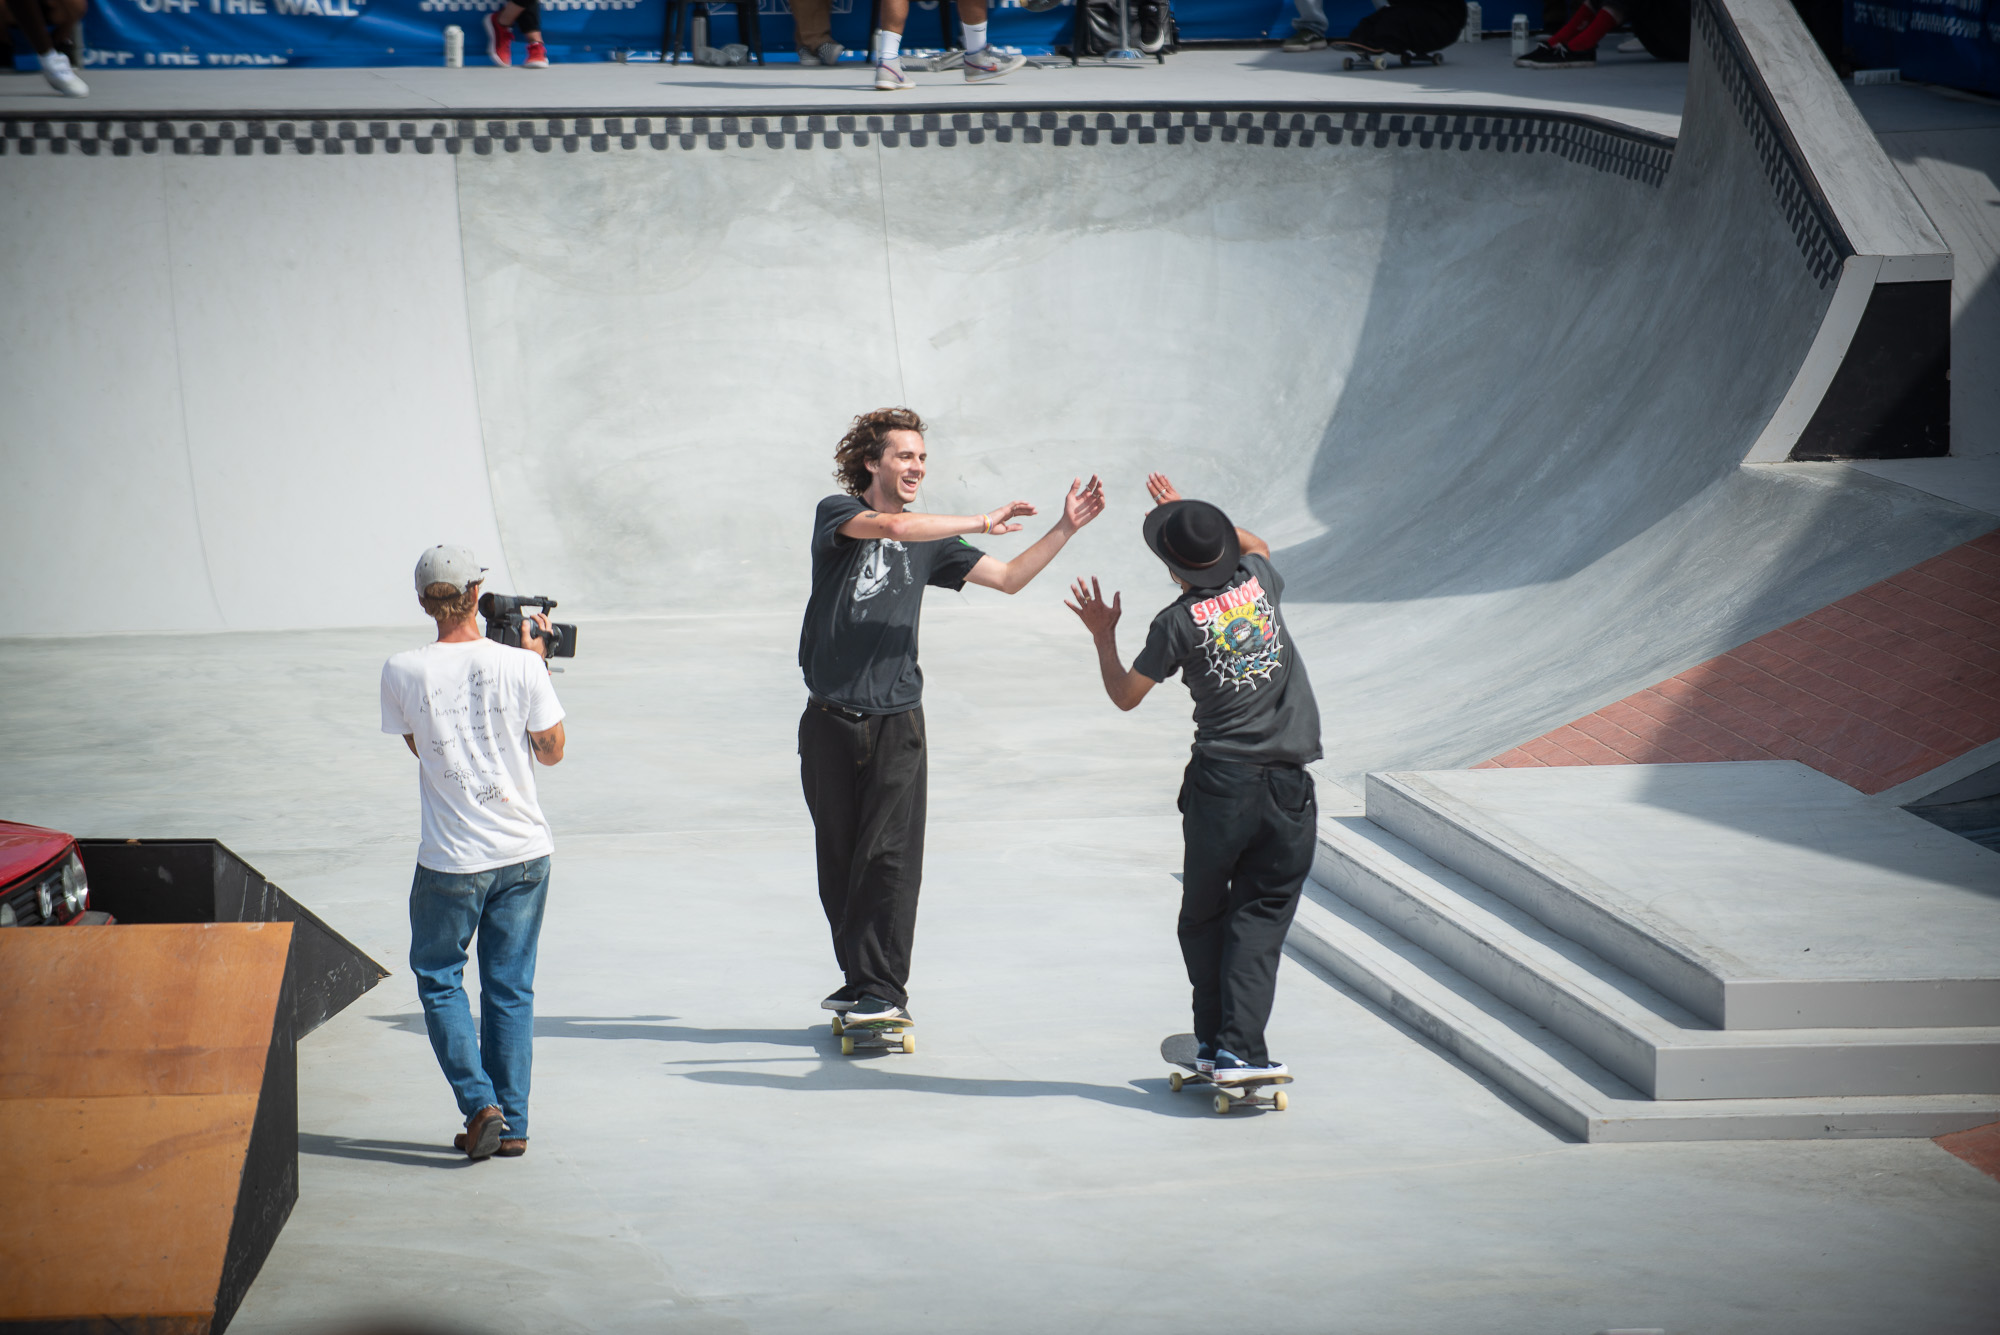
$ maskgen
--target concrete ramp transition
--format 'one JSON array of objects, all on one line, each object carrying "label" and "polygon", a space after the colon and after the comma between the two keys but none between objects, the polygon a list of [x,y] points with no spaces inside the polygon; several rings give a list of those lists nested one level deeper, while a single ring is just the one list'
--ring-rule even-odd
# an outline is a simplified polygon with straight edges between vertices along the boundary
[{"label": "concrete ramp transition", "polygon": [[[1137,540],[1145,471],[1159,468],[1272,540],[1321,702],[1336,772],[1467,765],[1722,651],[1988,529],[1993,518],[1832,464],[1766,461],[1943,450],[1925,415],[1940,399],[1950,257],[1780,0],[1702,0],[1679,141],[1571,115],[1208,105],[894,115],[636,115],[560,121],[259,122],[87,127],[8,141],[0,203],[11,234],[50,238],[49,293],[11,305],[0,372],[24,430],[10,438],[5,561],[26,576],[14,625],[29,632],[327,626],[407,619],[409,560],[426,543],[463,540],[493,554],[497,583],[558,597],[578,617],[698,610],[792,615],[804,600],[806,527],[847,417],[903,401],[933,422],[928,507],[970,511],[1020,495],[1052,513],[1072,476],[1102,474],[1115,508],[1064,555],[1061,573],[1098,572],[1142,606],[1166,587]],[[129,214],[135,176],[153,213]]]}]

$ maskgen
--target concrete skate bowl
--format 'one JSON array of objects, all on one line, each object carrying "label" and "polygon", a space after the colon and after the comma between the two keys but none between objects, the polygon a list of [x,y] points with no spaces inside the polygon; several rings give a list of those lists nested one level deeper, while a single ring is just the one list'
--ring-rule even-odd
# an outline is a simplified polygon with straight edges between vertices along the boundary
[{"label": "concrete skate bowl", "polygon": [[[1702,6],[1683,132],[1678,143],[1575,117],[1382,108],[1165,107],[861,116],[601,117],[590,123],[417,124],[397,153],[298,152],[309,125],[278,152],[5,159],[6,170],[100,183],[121,170],[153,171],[172,253],[159,257],[183,401],[246,396],[269,420],[153,433],[188,460],[174,492],[100,521],[111,552],[136,529],[181,535],[156,569],[182,591],[126,625],[77,623],[74,596],[30,612],[29,630],[344,624],[407,618],[401,582],[414,549],[454,534],[505,552],[499,579],[558,594],[579,618],[716,607],[794,615],[805,595],[805,531],[846,417],[872,405],[909,402],[932,420],[928,508],[967,512],[1022,495],[1051,513],[1071,476],[1102,474],[1117,507],[1067,552],[1056,573],[1101,572],[1143,612],[1168,591],[1136,538],[1146,470],[1161,468],[1272,541],[1341,773],[1472,763],[1984,531],[1992,519],[1829,463],[1744,467],[1760,451],[1784,459],[1832,388],[1881,268],[1813,178],[1811,152],[1785,120],[1798,94],[1758,64],[1764,0]],[[275,289],[301,328],[351,328],[309,421],[285,390],[324,382],[299,366],[254,376]],[[264,597],[255,552],[275,536],[311,553],[327,584],[318,612]],[[287,225],[338,251],[337,277],[303,277]],[[1011,615],[1068,635],[1052,584]]]}]

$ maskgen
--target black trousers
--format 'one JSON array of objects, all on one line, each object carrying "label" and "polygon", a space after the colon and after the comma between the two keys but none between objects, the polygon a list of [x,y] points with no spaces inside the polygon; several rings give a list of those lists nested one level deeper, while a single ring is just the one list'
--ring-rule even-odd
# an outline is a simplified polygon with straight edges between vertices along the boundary
[{"label": "black trousers", "polygon": [[808,703],[799,723],[799,749],[804,796],[815,825],[819,894],[832,934],[836,959],[848,986],[905,1006],[922,869],[927,806],[927,745],[922,708],[891,715],[849,716]]},{"label": "black trousers", "polygon": [[1278,964],[1316,846],[1316,801],[1311,777],[1300,766],[1262,766],[1217,760],[1197,754],[1187,768],[1180,799],[1184,837],[1183,899],[1177,930],[1192,990],[1194,1031],[1199,1041],[1215,1045],[1254,1065],[1268,1062],[1264,1031],[1273,1005]]}]

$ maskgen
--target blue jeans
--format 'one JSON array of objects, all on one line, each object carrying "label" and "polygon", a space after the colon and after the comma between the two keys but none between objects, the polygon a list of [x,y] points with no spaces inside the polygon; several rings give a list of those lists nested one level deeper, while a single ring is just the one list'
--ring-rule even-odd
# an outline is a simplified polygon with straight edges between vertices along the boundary
[{"label": "blue jeans", "polygon": [[[500,1107],[512,1137],[526,1138],[532,1056],[533,980],[551,863],[548,856],[478,873],[444,873],[417,865],[410,898],[412,938],[410,957],[431,1043],[464,1116],[490,1105]],[[476,933],[481,994],[480,1025],[475,1031],[462,981],[468,945]]]}]

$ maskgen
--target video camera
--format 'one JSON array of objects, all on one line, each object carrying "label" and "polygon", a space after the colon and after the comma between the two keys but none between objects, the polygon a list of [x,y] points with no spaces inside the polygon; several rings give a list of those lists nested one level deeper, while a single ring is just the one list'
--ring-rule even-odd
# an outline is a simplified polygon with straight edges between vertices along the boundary
[{"label": "video camera", "polygon": [[[557,600],[538,596],[514,596],[488,592],[481,595],[478,601],[478,611],[486,620],[485,638],[514,647],[521,647],[523,626],[530,623],[523,608],[539,609],[545,613],[556,609]],[[530,631],[534,637],[549,640],[549,657],[574,658],[576,651],[577,626],[569,623],[551,623],[550,631],[546,634],[537,626]]]}]

